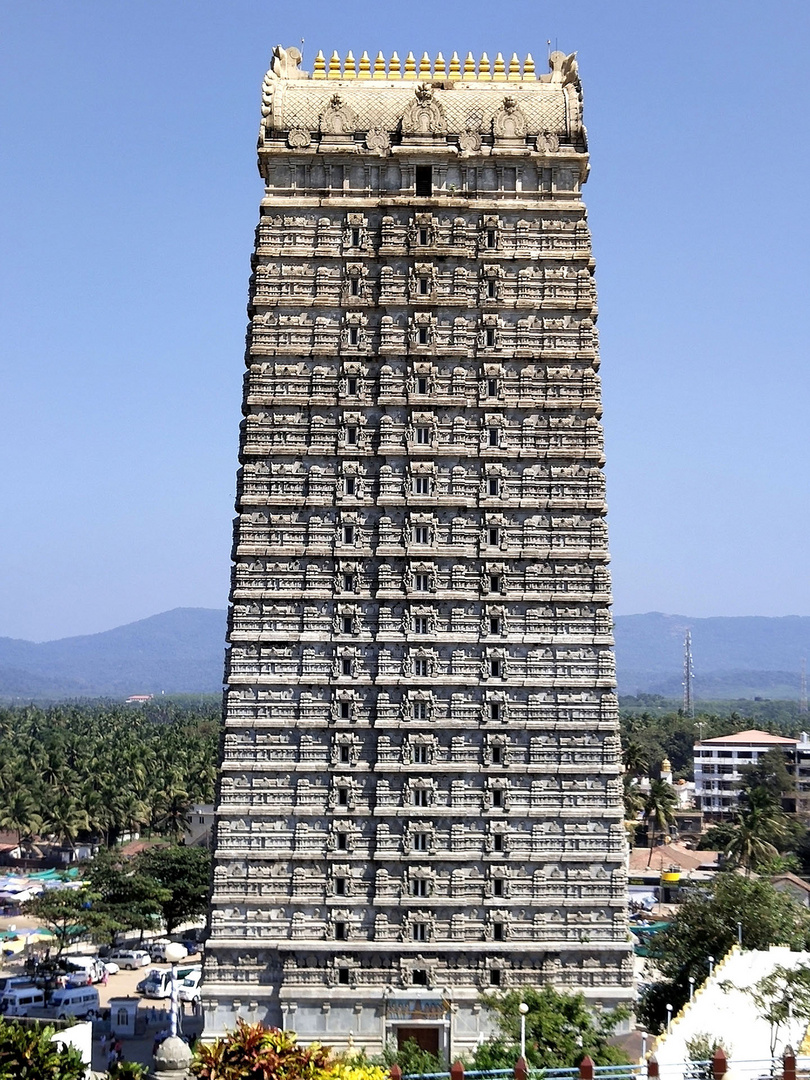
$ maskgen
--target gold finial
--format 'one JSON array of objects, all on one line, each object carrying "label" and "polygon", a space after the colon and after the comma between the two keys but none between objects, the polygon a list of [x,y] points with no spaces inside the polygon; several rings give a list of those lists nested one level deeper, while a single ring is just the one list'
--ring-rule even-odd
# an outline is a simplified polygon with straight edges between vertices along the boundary
[{"label": "gold finial", "polygon": [[459,57],[457,52],[454,51],[451,58],[449,68],[449,75],[450,79],[459,79],[461,76],[461,66]]},{"label": "gold finial", "polygon": [[475,61],[472,53],[468,52],[464,62],[463,76],[461,77],[465,80],[475,80],[477,76],[476,77]]},{"label": "gold finial", "polygon": [[403,79],[408,80],[416,80],[417,76],[416,69],[416,61],[413,53],[411,50],[406,57]]},{"label": "gold finial", "polygon": [[520,63],[517,54],[513,53],[509,63],[508,80],[511,81],[521,81]]},{"label": "gold finial", "polygon": [[371,65],[369,56],[367,51],[364,50],[359,61],[359,69],[358,78],[363,79],[367,79],[371,78]]},{"label": "gold finial", "polygon": [[441,78],[446,77],[446,64],[443,55],[440,51],[437,55],[434,66],[434,76],[437,78]]},{"label": "gold finial", "polygon": [[425,50],[420,60],[419,67],[419,75],[420,79],[430,79],[431,75],[431,62],[428,54]]},{"label": "gold finial", "polygon": [[355,59],[351,50],[347,54],[344,64],[343,80],[353,80],[357,78],[356,65]]},{"label": "gold finial", "polygon": [[401,63],[396,50],[392,55],[389,67],[389,79],[399,79],[402,77],[401,72]]},{"label": "gold finial", "polygon": [[334,50],[330,58],[327,79],[341,79],[341,65],[339,55],[337,51]]},{"label": "gold finial", "polygon": [[326,61],[322,50],[319,50],[313,62],[313,70],[312,79],[326,79]]},{"label": "gold finial", "polygon": [[490,63],[487,52],[483,52],[479,64],[479,72],[478,77],[480,79],[489,81],[491,77]]},{"label": "gold finial", "polygon": [[505,62],[502,53],[498,51],[494,63],[494,72],[492,77],[494,81],[506,81],[506,73]]},{"label": "gold finial", "polygon": [[380,50],[375,59],[372,78],[376,80],[385,79],[386,77],[386,72],[385,59],[383,54]]},{"label": "gold finial", "polygon": [[536,77],[535,70],[535,65],[531,52],[526,57],[523,67],[523,77],[524,81],[534,81]]}]

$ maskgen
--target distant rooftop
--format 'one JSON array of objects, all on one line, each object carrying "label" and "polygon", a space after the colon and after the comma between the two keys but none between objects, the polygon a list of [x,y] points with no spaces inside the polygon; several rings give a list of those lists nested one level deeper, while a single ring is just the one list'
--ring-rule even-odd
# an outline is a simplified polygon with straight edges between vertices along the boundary
[{"label": "distant rooftop", "polygon": [[747,745],[759,745],[763,744],[778,745],[796,745],[797,739],[777,736],[757,729],[751,729],[737,733],[703,740],[696,745],[728,744]]}]

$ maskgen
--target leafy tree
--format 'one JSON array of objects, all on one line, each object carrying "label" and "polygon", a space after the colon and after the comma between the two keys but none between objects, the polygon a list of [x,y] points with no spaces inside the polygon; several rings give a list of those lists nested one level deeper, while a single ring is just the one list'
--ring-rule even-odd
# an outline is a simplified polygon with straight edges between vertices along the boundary
[{"label": "leafy tree", "polygon": [[743,799],[755,789],[765,789],[776,803],[780,802],[782,797],[795,790],[795,780],[788,771],[785,755],[781,749],[774,747],[758,758],[757,762],[744,766],[741,770],[743,778]]},{"label": "leafy tree", "polygon": [[9,793],[0,803],[0,828],[16,832],[18,843],[41,827],[42,822],[37,810],[35,801],[30,792],[21,787]]},{"label": "leafy tree", "polygon": [[73,1047],[51,1041],[56,1029],[49,1026],[29,1027],[0,1020],[0,1080],[84,1080],[86,1070],[81,1054]]},{"label": "leafy tree", "polygon": [[652,1031],[659,1031],[665,1019],[665,1005],[670,1002],[676,1011],[688,1000],[690,975],[700,984],[708,974],[710,955],[718,962],[737,940],[737,923],[741,923],[744,945],[751,949],[767,949],[770,944],[787,944],[795,949],[805,949],[810,941],[810,914],[785,894],[778,892],[766,879],[744,877],[732,872],[723,872],[705,889],[690,894],[680,907],[676,917],[667,929],[655,936],[656,962],[661,978],[644,993],[638,1011],[639,1021]]},{"label": "leafy tree", "polygon": [[582,994],[560,993],[547,985],[539,990],[530,988],[485,997],[485,1004],[498,1015],[499,1034],[477,1047],[472,1060],[473,1069],[512,1068],[520,1053],[521,1001],[528,1005],[526,1017],[526,1061],[531,1068],[568,1068],[577,1064],[588,1054],[596,1064],[622,1064],[628,1061],[624,1053],[607,1042],[616,1025],[628,1015],[626,1011],[618,1008],[595,1019]]},{"label": "leafy tree", "polygon": [[734,825],[730,822],[722,822],[709,828],[700,838],[696,846],[698,850],[702,850],[723,852],[731,841],[735,833]]},{"label": "leafy tree", "polygon": [[648,860],[648,867],[651,861],[656,838],[667,831],[668,827],[674,822],[677,803],[677,796],[672,785],[665,781],[659,779],[651,781],[649,790],[645,798],[643,811],[649,834],[650,853]]},{"label": "leafy tree", "polygon": [[395,1043],[388,1043],[379,1059],[389,1070],[392,1065],[397,1064],[404,1074],[410,1074],[417,1075],[427,1073],[445,1072],[447,1063],[443,1059],[420,1047],[415,1039],[409,1038],[398,1048]]},{"label": "leafy tree", "polygon": [[722,1049],[728,1059],[732,1054],[731,1046],[722,1040],[714,1037],[704,1032],[698,1032],[691,1039],[687,1039],[685,1043],[688,1064],[683,1073],[687,1080],[713,1080],[713,1073],[711,1062],[715,1052],[718,1048]]},{"label": "leafy tree", "polygon": [[168,894],[161,902],[161,909],[167,932],[171,933],[178,925],[198,918],[207,911],[210,880],[211,856],[207,848],[174,845],[147,849],[135,859],[135,872],[152,879]]},{"label": "leafy tree", "polygon": [[116,932],[124,930],[144,930],[157,928],[163,919],[163,904],[171,900],[171,893],[155,879],[126,865],[113,852],[102,851],[86,867],[85,876],[97,898],[93,908],[96,913],[102,913],[108,918],[111,940]]},{"label": "leafy tree", "polygon": [[22,911],[44,925],[51,933],[57,944],[57,955],[61,954],[66,946],[81,936],[93,926],[99,927],[104,921],[92,912],[92,896],[85,890],[59,889],[49,889],[22,905]]},{"label": "leafy tree", "polygon": [[636,739],[630,738],[624,746],[622,756],[625,774],[632,778],[646,776],[649,769],[649,761],[648,754],[643,745]]}]

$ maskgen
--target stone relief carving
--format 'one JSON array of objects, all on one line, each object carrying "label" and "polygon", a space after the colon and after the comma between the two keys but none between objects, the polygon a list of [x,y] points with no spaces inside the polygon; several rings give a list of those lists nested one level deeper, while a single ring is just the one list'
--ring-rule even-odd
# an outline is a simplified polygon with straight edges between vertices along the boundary
[{"label": "stone relief carving", "polygon": [[295,149],[303,149],[309,147],[311,143],[311,136],[308,130],[298,128],[292,128],[288,134],[287,141],[289,147]]},{"label": "stone relief carving", "polygon": [[368,132],[366,137],[365,144],[370,151],[382,153],[390,149],[391,143],[391,138],[389,132],[380,127],[372,127]]},{"label": "stone relief carving", "polygon": [[326,110],[320,116],[320,129],[322,134],[345,135],[353,135],[357,124],[356,115],[353,109],[345,103],[340,93],[335,93],[331,97]]},{"label": "stone relief carving", "polygon": [[492,120],[493,134],[498,138],[520,138],[525,137],[527,130],[527,119],[515,98],[511,96],[505,97],[501,106],[494,115]]},{"label": "stone relief carving", "polygon": [[435,99],[433,89],[429,84],[423,83],[416,88],[414,100],[407,106],[402,118],[402,131],[404,135],[428,136],[445,134],[447,130],[447,122],[443,108]]},{"label": "stone relief carving", "polygon": [[556,153],[559,149],[560,143],[559,138],[556,134],[549,132],[544,132],[537,137],[536,146],[538,152],[545,153]]}]

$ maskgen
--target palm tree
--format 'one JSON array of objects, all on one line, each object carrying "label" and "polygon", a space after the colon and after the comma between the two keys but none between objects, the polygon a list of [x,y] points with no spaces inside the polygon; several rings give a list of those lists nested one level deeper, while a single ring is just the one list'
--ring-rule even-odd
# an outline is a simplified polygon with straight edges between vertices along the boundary
[{"label": "palm tree", "polygon": [[640,777],[646,775],[649,767],[649,761],[647,753],[641,743],[636,740],[629,740],[624,748],[622,756],[625,774],[632,778]]},{"label": "palm tree", "polygon": [[18,844],[22,842],[23,837],[30,835],[38,829],[42,823],[33,798],[26,789],[20,788],[0,806],[0,828],[12,831],[17,834]]},{"label": "palm tree", "polygon": [[648,866],[650,865],[656,837],[660,834],[665,832],[668,826],[674,822],[677,803],[677,796],[672,786],[665,781],[659,779],[651,781],[649,790],[646,796],[644,807],[644,818],[647,824],[650,840],[650,851],[648,861]]},{"label": "palm tree", "polygon": [[748,790],[745,803],[738,810],[734,825],[734,833],[725,850],[725,855],[730,865],[743,867],[748,877],[752,869],[778,856],[777,843],[784,838],[786,827],[785,815],[768,790],[759,786]]}]

